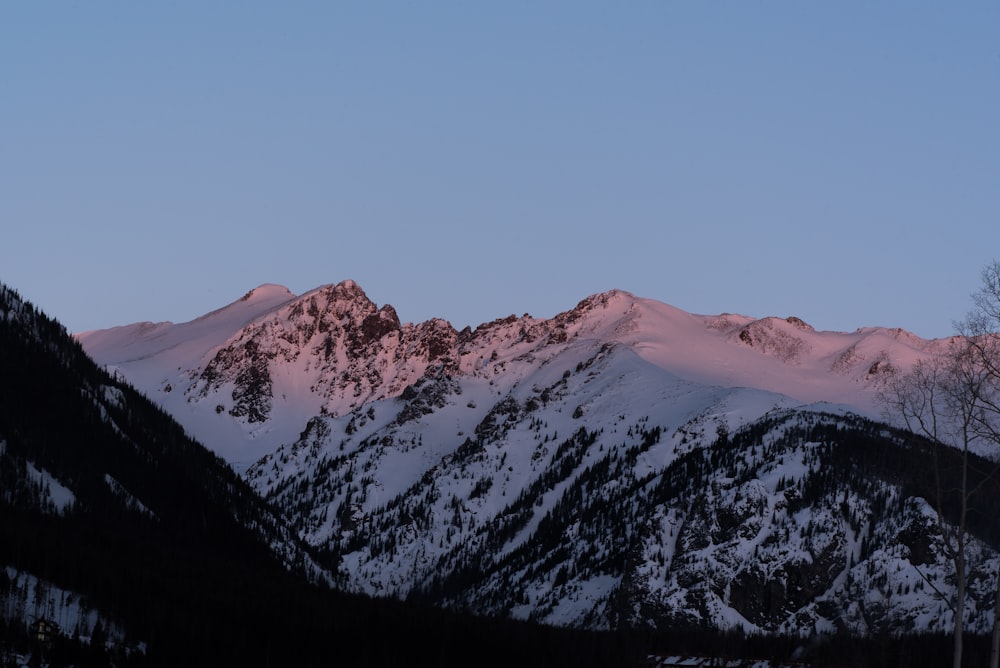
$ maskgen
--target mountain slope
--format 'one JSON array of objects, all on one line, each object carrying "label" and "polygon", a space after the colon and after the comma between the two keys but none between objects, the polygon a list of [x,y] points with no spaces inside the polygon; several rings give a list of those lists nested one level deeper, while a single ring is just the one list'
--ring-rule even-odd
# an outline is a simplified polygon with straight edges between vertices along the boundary
[{"label": "mountain slope", "polygon": [[[315,420],[300,440],[251,467],[247,479],[290,518],[300,535],[336,560],[339,586],[349,590],[416,599],[465,610],[585,628],[695,627],[793,635],[844,632],[871,634],[943,631],[950,627],[946,601],[934,593],[954,591],[931,509],[933,454],[887,428],[844,413],[824,414],[769,393],[680,385],[674,394],[653,393],[627,376],[609,388],[600,386],[602,365],[622,368],[614,352],[583,370],[531,395],[498,397],[485,418],[465,435],[448,431],[474,391],[446,379],[423,385],[410,402],[377,403],[358,415]],[[982,588],[974,594],[968,627],[984,633],[990,626],[997,535],[982,526],[971,549]],[[996,505],[997,490],[991,487],[988,503]],[[440,407],[420,399],[440,396]],[[861,602],[860,607],[841,607],[844,600]],[[878,467],[864,463],[879,452]],[[415,423],[399,418],[418,413]]]}]

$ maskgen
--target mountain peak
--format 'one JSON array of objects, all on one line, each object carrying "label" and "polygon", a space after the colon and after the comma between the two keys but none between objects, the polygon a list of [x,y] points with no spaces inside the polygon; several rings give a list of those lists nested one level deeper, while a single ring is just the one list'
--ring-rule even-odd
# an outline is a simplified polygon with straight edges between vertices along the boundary
[{"label": "mountain peak", "polygon": [[789,316],[784,320],[790,324],[791,324],[800,329],[807,331],[816,331],[813,327],[801,319],[795,316]]},{"label": "mountain peak", "polygon": [[347,279],[335,284],[331,283],[320,286],[297,297],[295,301],[299,304],[314,304],[310,309],[312,315],[316,315],[315,311],[317,303],[324,303],[326,308],[331,309],[339,318],[349,311],[354,311],[359,308],[367,315],[369,311],[376,311],[378,306],[369,298],[357,282]]},{"label": "mountain peak", "polygon": [[368,299],[366,294],[358,283],[350,279],[344,279],[332,287],[331,293],[342,299]]},{"label": "mountain peak", "polygon": [[278,284],[264,283],[250,290],[240,298],[241,302],[282,297],[287,299],[296,296],[286,287]]},{"label": "mountain peak", "polygon": [[583,299],[571,310],[557,315],[554,320],[563,322],[567,324],[575,322],[599,309],[606,309],[615,304],[634,304],[638,298],[626,291],[618,289],[613,289],[608,291],[594,294]]},{"label": "mountain peak", "polygon": [[636,301],[637,297],[633,294],[627,291],[615,288],[610,290],[591,295],[580,301],[576,306],[576,310],[583,310],[593,308],[599,306],[606,306],[614,302],[624,301],[629,302]]}]

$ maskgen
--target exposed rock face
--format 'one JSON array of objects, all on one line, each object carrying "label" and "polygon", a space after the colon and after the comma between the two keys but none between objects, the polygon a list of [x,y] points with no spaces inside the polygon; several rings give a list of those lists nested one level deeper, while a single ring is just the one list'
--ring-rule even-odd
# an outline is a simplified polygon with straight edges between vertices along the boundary
[{"label": "exposed rock face", "polygon": [[739,341],[766,354],[773,355],[785,362],[793,363],[801,356],[809,352],[809,345],[806,339],[798,334],[803,331],[812,332],[812,328],[799,319],[793,317],[785,320],[774,318],[767,318],[755,321],[741,328],[738,335]]},{"label": "exposed rock face", "polygon": [[196,395],[202,397],[229,388],[232,403],[228,414],[254,422],[264,422],[270,417],[275,391],[274,375],[284,368],[299,369],[313,378],[310,390],[338,407],[343,407],[343,398],[350,397],[347,408],[352,408],[364,401],[393,395],[434,367],[455,369],[455,341],[458,335],[446,321],[434,320],[418,325],[401,325],[394,307],[386,305],[379,309],[352,280],[310,293],[240,331],[218,350],[197,377]]},{"label": "exposed rock face", "polygon": [[281,368],[301,369],[311,375],[310,392],[325,399],[324,409],[335,415],[354,408],[364,402],[395,396],[424,375],[496,375],[504,372],[510,359],[509,353],[503,360],[495,355],[500,349],[517,350],[526,355],[538,354],[551,346],[565,345],[569,337],[567,330],[626,294],[616,291],[584,299],[577,307],[548,321],[511,315],[459,333],[446,321],[435,318],[419,324],[401,324],[394,308],[389,305],[378,308],[352,280],[305,294],[274,313],[242,329],[217,350],[196,377],[194,393],[197,398],[228,391],[231,404],[225,407],[230,415],[254,423],[269,420],[276,391],[275,376]]},{"label": "exposed rock face", "polygon": [[355,344],[352,348],[362,350],[391,333],[398,332],[401,328],[399,319],[394,309],[387,304],[377,312],[368,316],[362,321],[359,335],[354,338]]}]

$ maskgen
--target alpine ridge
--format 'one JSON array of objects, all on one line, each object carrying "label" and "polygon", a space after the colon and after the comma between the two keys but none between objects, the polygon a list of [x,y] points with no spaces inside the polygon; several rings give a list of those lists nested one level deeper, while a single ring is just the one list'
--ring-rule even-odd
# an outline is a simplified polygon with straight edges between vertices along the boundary
[{"label": "alpine ridge", "polygon": [[193,433],[230,461],[248,463],[293,440],[309,419],[319,414],[339,416],[370,402],[396,397],[416,381],[441,373],[456,377],[493,379],[497,387],[516,384],[527,368],[552,363],[570,350],[623,344],[644,360],[684,380],[709,386],[754,388],[778,393],[804,403],[823,402],[841,404],[870,417],[878,417],[873,391],[885,374],[946,350],[947,340],[926,341],[899,329],[867,328],[851,333],[817,332],[796,317],[755,319],[739,315],[698,316],[619,290],[594,295],[550,319],[510,316],[458,332],[446,321],[436,318],[420,324],[401,324],[393,306],[377,307],[354,281],[347,280],[294,297],[285,287],[263,284],[232,304],[187,323],[142,323],[79,334],[77,338],[99,363],[122,374],[171,412]]}]

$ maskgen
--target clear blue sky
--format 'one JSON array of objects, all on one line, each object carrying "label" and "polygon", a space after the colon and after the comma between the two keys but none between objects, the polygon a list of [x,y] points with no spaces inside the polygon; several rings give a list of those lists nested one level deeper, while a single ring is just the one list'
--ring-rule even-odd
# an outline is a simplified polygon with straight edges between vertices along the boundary
[{"label": "clear blue sky", "polygon": [[262,282],[282,283],[296,293],[351,277],[379,304],[393,303],[404,322],[443,316],[459,328],[513,313],[549,317],[593,293],[617,287],[698,313],[798,316],[820,329],[850,330],[868,325],[901,326],[926,337],[947,335],[967,310],[983,264],[1000,257],[1000,2],[741,2],[7,2],[0,11],[0,279],[76,331],[146,320],[188,320],[237,298]]}]

